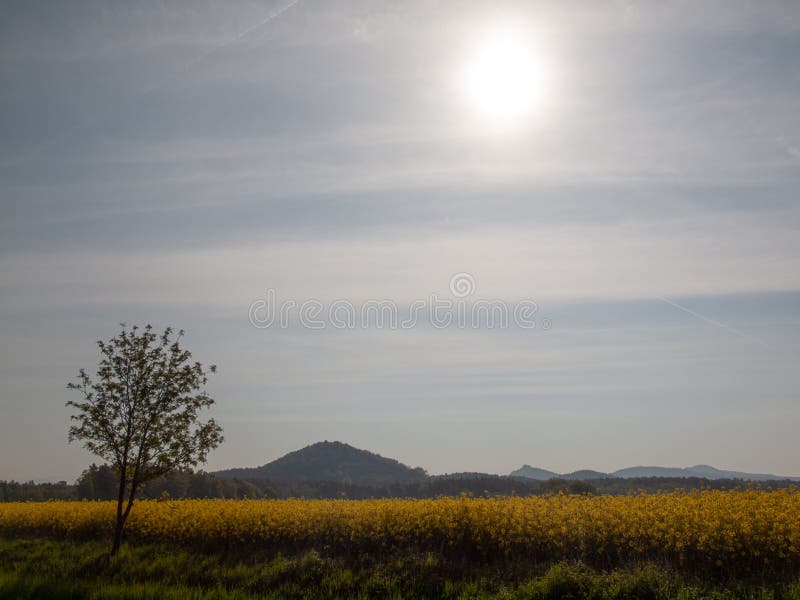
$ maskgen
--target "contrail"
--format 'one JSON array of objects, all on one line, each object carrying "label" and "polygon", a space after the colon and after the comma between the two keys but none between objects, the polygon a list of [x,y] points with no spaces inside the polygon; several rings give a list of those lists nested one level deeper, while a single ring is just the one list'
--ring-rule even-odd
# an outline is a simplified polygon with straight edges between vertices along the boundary
[{"label": "contrail", "polygon": [[300,2],[300,0],[292,0],[282,7],[275,10],[270,13],[263,19],[257,23],[247,28],[232,38],[221,43],[207,51],[203,52],[190,63],[191,64],[206,58],[215,52],[241,40],[253,32],[263,27],[280,16],[285,12]]},{"label": "contrail", "polygon": [[[298,4],[301,0],[291,0],[291,1],[266,15],[263,19],[240,32],[233,37],[201,53],[181,66],[179,72],[190,68],[218,51],[238,42],[255,31],[263,27],[280,16],[294,6]],[[8,167],[25,161],[60,139],[83,127],[99,122],[113,113],[113,109],[102,111],[87,119],[77,121],[67,128],[56,134],[37,143],[26,152],[19,153],[13,158],[0,163],[0,168]],[[157,83],[129,94],[141,99],[164,87],[165,83]]]},{"label": "contrail", "polygon": [[745,340],[756,343],[772,351],[772,347],[759,338],[753,337],[727,324],[716,320],[696,312],[676,302],[665,297],[657,296],[656,298],[688,314],[708,323],[723,329]]}]

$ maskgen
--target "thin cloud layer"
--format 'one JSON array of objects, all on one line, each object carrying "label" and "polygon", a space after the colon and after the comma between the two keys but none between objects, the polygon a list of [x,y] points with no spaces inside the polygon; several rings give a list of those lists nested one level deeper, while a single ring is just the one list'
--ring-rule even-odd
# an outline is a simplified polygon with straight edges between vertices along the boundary
[{"label": "thin cloud layer", "polygon": [[[189,330],[201,358],[222,365],[215,389],[229,442],[214,458],[217,467],[260,463],[316,439],[340,439],[438,471],[505,470],[538,460],[562,471],[587,466],[608,470],[630,464],[631,447],[647,463],[709,464],[746,470],[800,473],[792,448],[800,303],[800,209],[796,192],[800,179],[800,83],[796,71],[800,14],[791,3],[511,3],[486,8],[485,3],[365,2],[320,5],[287,1],[261,3],[153,3],[110,7],[97,2],[7,5],[0,31],[0,273],[2,356],[0,458],[0,478],[74,477],[90,458],[78,449],[64,450],[64,382],[95,359],[91,340],[112,335],[118,321],[170,323]],[[255,330],[248,321],[248,306],[270,290],[299,301],[390,299],[402,307],[431,294],[446,294],[454,272],[473,275],[478,297],[508,302],[531,297],[554,323],[550,332],[436,330],[323,332]],[[500,134],[472,112],[457,85],[457,73],[486,27],[508,21],[524,23],[553,72],[546,106]],[[580,440],[563,449],[564,435]]]}]

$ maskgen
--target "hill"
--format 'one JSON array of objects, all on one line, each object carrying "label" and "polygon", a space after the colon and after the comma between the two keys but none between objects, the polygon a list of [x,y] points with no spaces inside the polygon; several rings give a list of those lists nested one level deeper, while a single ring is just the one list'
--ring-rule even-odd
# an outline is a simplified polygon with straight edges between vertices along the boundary
[{"label": "hill", "polygon": [[654,466],[649,467],[645,466],[637,466],[618,470],[613,473],[614,476],[622,478],[641,478],[654,477],[677,478],[682,478],[691,476],[685,469],[679,468],[662,467]]},{"label": "hill", "polygon": [[526,464],[520,468],[510,473],[510,477],[519,477],[529,479],[542,481],[560,477],[559,474],[548,470],[534,467]]},{"label": "hill", "polygon": [[707,465],[696,465],[692,467],[683,468],[652,466],[638,466],[621,469],[609,474],[591,470],[580,470],[565,474],[560,474],[544,469],[533,467],[527,464],[511,473],[510,476],[542,481],[554,478],[576,481],[591,481],[603,479],[650,479],[654,478],[679,479],[728,480],[744,480],[748,481],[773,482],[793,480],[797,482],[800,478],[796,478],[775,475],[723,470]]},{"label": "hill", "polygon": [[259,467],[229,469],[214,473],[217,477],[250,480],[269,480],[279,482],[324,481],[356,485],[385,485],[395,483],[407,483],[425,480],[428,474],[421,468],[411,468],[393,459],[388,458],[336,441],[332,442],[324,441],[287,454],[276,460]]},{"label": "hill", "polygon": [[591,470],[580,470],[563,475],[562,478],[567,480],[576,481],[584,481],[600,479],[606,479],[612,477],[611,475],[597,471]]},{"label": "hill", "polygon": [[[464,472],[430,476],[421,468],[412,468],[392,459],[336,441],[323,441],[300,449],[259,467],[227,469],[214,473],[217,477],[255,482],[274,482],[276,489],[303,495],[313,495],[306,489],[311,482],[323,482],[360,487],[382,487],[397,484],[413,484],[437,480],[482,480],[496,477],[486,473]],[[541,482],[557,479],[569,481],[589,481],[596,485],[601,479],[607,487],[612,479],[643,479],[649,487],[651,478],[676,479],[702,479],[707,481],[740,480],[768,482],[787,481],[791,478],[773,475],[721,470],[708,465],[680,468],[653,466],[636,466],[608,473],[585,469],[567,473],[559,473],[526,464],[509,474],[510,478]]]},{"label": "hill", "polygon": [[654,467],[639,466],[619,470],[611,474],[616,477],[630,478],[647,477],[666,477],[689,478],[694,477],[712,480],[731,479],[739,479],[753,481],[777,481],[791,478],[770,474],[751,473],[718,469],[708,465],[696,465],[692,467],[682,468]]}]

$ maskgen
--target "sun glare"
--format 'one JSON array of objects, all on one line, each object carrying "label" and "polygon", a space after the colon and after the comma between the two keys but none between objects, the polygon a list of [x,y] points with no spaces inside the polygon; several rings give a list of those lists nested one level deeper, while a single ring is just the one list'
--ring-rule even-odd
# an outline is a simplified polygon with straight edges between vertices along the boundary
[{"label": "sun glare", "polygon": [[466,96],[473,110],[493,124],[505,128],[519,124],[521,120],[538,110],[547,90],[547,73],[542,58],[538,56],[524,35],[510,29],[499,29],[481,39],[474,53],[468,60],[461,74],[461,83]]}]

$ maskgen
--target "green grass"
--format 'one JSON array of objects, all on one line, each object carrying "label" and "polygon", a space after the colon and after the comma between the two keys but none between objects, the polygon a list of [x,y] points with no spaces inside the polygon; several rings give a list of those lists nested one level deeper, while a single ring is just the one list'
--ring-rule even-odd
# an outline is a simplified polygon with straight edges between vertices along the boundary
[{"label": "green grass", "polygon": [[731,581],[706,583],[653,564],[634,565],[609,571],[594,570],[580,563],[529,564],[522,558],[502,565],[474,564],[449,560],[429,553],[341,559],[312,551],[294,557],[259,553],[204,554],[177,547],[156,545],[124,546],[118,558],[109,558],[107,543],[28,539],[0,540],[0,599],[91,599],[238,600],[248,598],[412,598],[599,599],[732,599],[736,598],[800,600],[800,582]]}]

